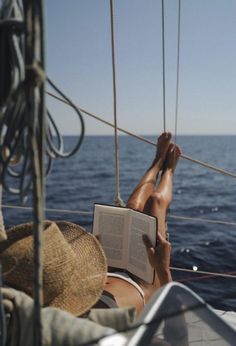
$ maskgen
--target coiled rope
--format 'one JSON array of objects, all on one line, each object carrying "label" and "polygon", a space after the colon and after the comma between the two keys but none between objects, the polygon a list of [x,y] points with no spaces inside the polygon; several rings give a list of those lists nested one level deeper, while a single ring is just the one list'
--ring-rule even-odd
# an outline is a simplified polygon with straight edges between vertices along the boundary
[{"label": "coiled rope", "polygon": [[70,151],[64,152],[64,142],[63,137],[55,123],[48,110],[47,109],[48,118],[55,132],[57,138],[58,148],[55,144],[55,140],[53,138],[53,133],[48,123],[47,128],[47,146],[46,150],[47,154],[50,159],[55,158],[68,158],[75,154],[80,148],[82,144],[84,138],[85,130],[85,126],[83,117],[80,110],[73,102],[69,97],[65,95],[65,93],[60,90],[58,86],[47,76],[46,79],[50,86],[63,98],[66,103],[70,105],[77,114],[80,126],[80,132],[77,138],[78,138],[76,143]]},{"label": "coiled rope", "polygon": [[[5,0],[2,5],[0,13],[1,23],[1,66],[6,69],[0,92],[0,110],[1,166],[1,182],[6,190],[16,191],[16,189],[8,189],[8,185],[5,180],[8,172],[11,176],[20,177],[20,172],[12,172],[10,166],[12,161],[20,163],[24,178],[20,179],[20,187],[18,191],[23,199],[32,185],[33,187],[33,209],[34,225],[33,229],[34,239],[34,326],[33,334],[34,345],[42,346],[42,324],[41,317],[42,295],[42,223],[44,212],[44,163],[43,159],[44,139],[44,50],[43,15],[42,1],[24,0],[24,6],[21,0]],[[24,147],[24,158],[20,151]],[[2,65],[3,61],[7,65]]]},{"label": "coiled rope", "polygon": [[[23,87],[24,93],[21,100],[20,107],[25,103],[25,108],[22,115],[24,120],[24,128],[22,129],[25,133],[26,145],[25,147],[28,152],[27,163],[26,167],[31,174],[33,184],[33,221],[34,219],[33,230],[34,239],[33,246],[34,272],[33,276],[34,280],[34,326],[33,335],[34,345],[42,346],[42,321],[41,308],[43,304],[43,239],[44,201],[44,158],[45,136],[45,97],[44,82],[45,78],[44,71],[44,37],[43,6],[42,1],[28,0],[24,2],[24,12],[26,28],[25,41],[25,78]],[[26,192],[31,185],[31,182],[27,184]],[[21,185],[21,193],[25,190]],[[18,112],[15,116],[18,117]]]},{"label": "coiled rope", "polygon": [[[1,110],[2,117],[0,119],[0,137],[3,138],[2,142],[2,146],[5,150],[6,154],[0,156],[0,161],[3,166],[1,174],[2,183],[5,191],[15,194],[20,194],[23,201],[26,198],[32,185],[30,177],[31,172],[29,156],[29,150],[25,139],[27,135],[28,131],[26,126],[24,101],[23,86],[19,88],[19,92],[17,95],[17,102],[14,104],[10,102],[5,106]],[[64,147],[64,142],[63,138],[48,109],[47,112],[48,117],[45,120],[46,135],[45,152],[47,156],[47,163],[46,172],[48,173],[52,165],[52,159],[59,158],[67,158],[75,154],[80,148],[84,137],[85,127],[83,117],[80,111],[66,95],[47,77],[48,82],[54,90],[56,90],[63,100],[73,108],[77,114],[80,124],[80,132],[76,143],[71,150],[65,152]],[[19,179],[19,187],[17,188],[13,180],[9,180],[8,176]],[[18,164],[14,166],[14,162],[17,157]]]},{"label": "coiled rope", "polygon": [[[44,181],[45,171],[49,171],[52,161],[56,157],[68,157],[72,155],[80,148],[84,135],[84,123],[82,115],[69,99],[61,92],[48,77],[48,83],[58,92],[60,96],[74,108],[78,115],[82,131],[78,137],[78,142],[70,152],[64,152],[63,141],[59,131],[49,112],[46,119],[44,100],[45,94],[44,83],[45,79],[44,66],[44,49],[43,0],[25,0],[23,4],[22,0],[4,0],[0,13],[0,42],[1,46],[0,55],[1,80],[0,89],[0,153],[0,181],[6,191],[12,193],[20,195],[22,200],[26,198],[30,189],[33,188],[33,214],[34,224],[33,228],[34,240],[34,331],[34,345],[42,346],[42,329],[41,308],[43,300],[42,289],[43,247],[42,238],[44,214]],[[47,157],[47,169],[44,168],[44,157],[46,151]],[[18,178],[18,187],[15,180],[10,178]],[[56,145],[54,138],[56,134]]]}]

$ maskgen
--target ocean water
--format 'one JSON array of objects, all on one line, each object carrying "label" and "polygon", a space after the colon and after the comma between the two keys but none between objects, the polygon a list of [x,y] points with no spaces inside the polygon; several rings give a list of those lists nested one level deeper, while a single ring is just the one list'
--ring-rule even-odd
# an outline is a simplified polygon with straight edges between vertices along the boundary
[{"label": "ocean water", "polygon": [[[168,224],[172,249],[171,266],[190,269],[194,267],[204,271],[236,274],[236,225],[214,224],[205,222],[174,219],[170,216],[181,216],[224,221],[236,223],[235,211],[236,207],[236,179],[229,177],[192,163],[180,158],[175,174],[174,181],[173,200],[168,215]],[[114,147],[113,138],[109,136],[86,136],[81,149],[74,157],[67,159],[59,159],[55,161],[51,172],[46,181],[46,207],[51,209],[92,212],[94,202],[101,203],[113,203],[115,191],[114,164]],[[177,141],[182,148],[184,154],[236,173],[236,136],[178,136]],[[126,136],[121,136],[119,140],[120,152],[120,186],[122,199],[126,201],[139,180],[152,161],[155,151],[155,147]],[[174,279],[184,283],[217,308],[236,311],[236,278],[223,278],[173,271]],[[92,214],[84,215],[55,211],[46,213],[46,218],[56,220],[68,220],[83,225],[86,229],[91,230]],[[26,210],[3,208],[6,227],[30,220],[33,212]],[[3,205],[21,205],[19,197],[4,193]],[[65,137],[65,146],[69,148],[76,139],[72,137]],[[29,199],[25,206],[32,205]],[[154,137],[148,138],[155,141]]]}]

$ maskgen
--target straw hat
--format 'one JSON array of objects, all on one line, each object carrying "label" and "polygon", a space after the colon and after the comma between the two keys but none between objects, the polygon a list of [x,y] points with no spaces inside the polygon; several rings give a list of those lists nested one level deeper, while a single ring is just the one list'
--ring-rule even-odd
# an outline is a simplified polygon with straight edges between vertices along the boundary
[{"label": "straw hat", "polygon": [[[43,288],[43,292],[44,306],[53,306],[69,312],[77,316],[81,315],[94,305],[99,298],[103,290],[105,284],[107,268],[105,255],[97,239],[78,225],[69,222],[61,221],[57,222],[45,221],[43,234],[44,240]],[[32,223],[27,223],[16,226],[7,231],[8,239],[0,244],[0,262],[2,265],[4,284],[25,292],[31,296],[33,295],[33,240],[32,231],[33,227]]]}]

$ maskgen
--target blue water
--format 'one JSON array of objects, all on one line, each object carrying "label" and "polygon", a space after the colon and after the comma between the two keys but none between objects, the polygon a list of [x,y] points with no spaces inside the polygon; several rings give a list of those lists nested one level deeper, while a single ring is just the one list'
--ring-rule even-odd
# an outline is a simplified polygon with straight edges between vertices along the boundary
[{"label": "blue water", "polygon": [[[113,203],[114,193],[114,151],[113,138],[108,136],[97,137],[87,136],[84,141],[81,150],[74,157],[64,160],[59,159],[54,163],[51,174],[47,177],[46,190],[46,208],[92,211],[94,202],[103,203]],[[181,158],[176,170],[174,182],[174,196],[169,215],[195,217],[236,222],[235,211],[236,180],[187,161]],[[181,221],[170,218],[168,219],[170,238],[173,248],[171,265],[191,269],[194,265],[200,270],[225,273],[236,272],[236,226],[224,225],[187,221]],[[181,146],[184,154],[236,173],[236,136],[183,136],[178,138],[178,142]],[[120,140],[120,178],[121,196],[125,202],[139,180],[139,179],[151,162],[155,151],[154,147],[130,137],[122,136]],[[214,307],[227,310],[236,310],[236,279],[228,278],[210,278],[195,274],[173,272],[174,279],[181,281],[194,290],[205,299],[211,302]],[[46,217],[54,220],[65,219],[83,225],[89,230],[91,226],[92,219],[90,215],[81,215],[51,212],[47,212]],[[7,227],[31,219],[31,212],[11,209],[4,209],[5,222]],[[20,205],[20,198],[4,194],[4,204]],[[73,143],[74,137],[66,137],[66,144],[69,148]],[[149,139],[155,140],[154,136]],[[29,201],[26,205],[31,205]]]}]

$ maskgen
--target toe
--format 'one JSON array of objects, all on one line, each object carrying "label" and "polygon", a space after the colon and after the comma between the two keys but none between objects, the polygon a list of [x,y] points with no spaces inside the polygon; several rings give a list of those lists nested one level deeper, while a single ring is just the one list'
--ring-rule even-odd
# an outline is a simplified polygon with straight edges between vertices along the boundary
[{"label": "toe", "polygon": [[179,146],[177,144],[176,147],[176,153],[178,157],[182,154],[182,152]]},{"label": "toe", "polygon": [[175,144],[174,143],[170,143],[169,147],[169,151],[172,152],[173,152],[173,151],[175,148]]}]

